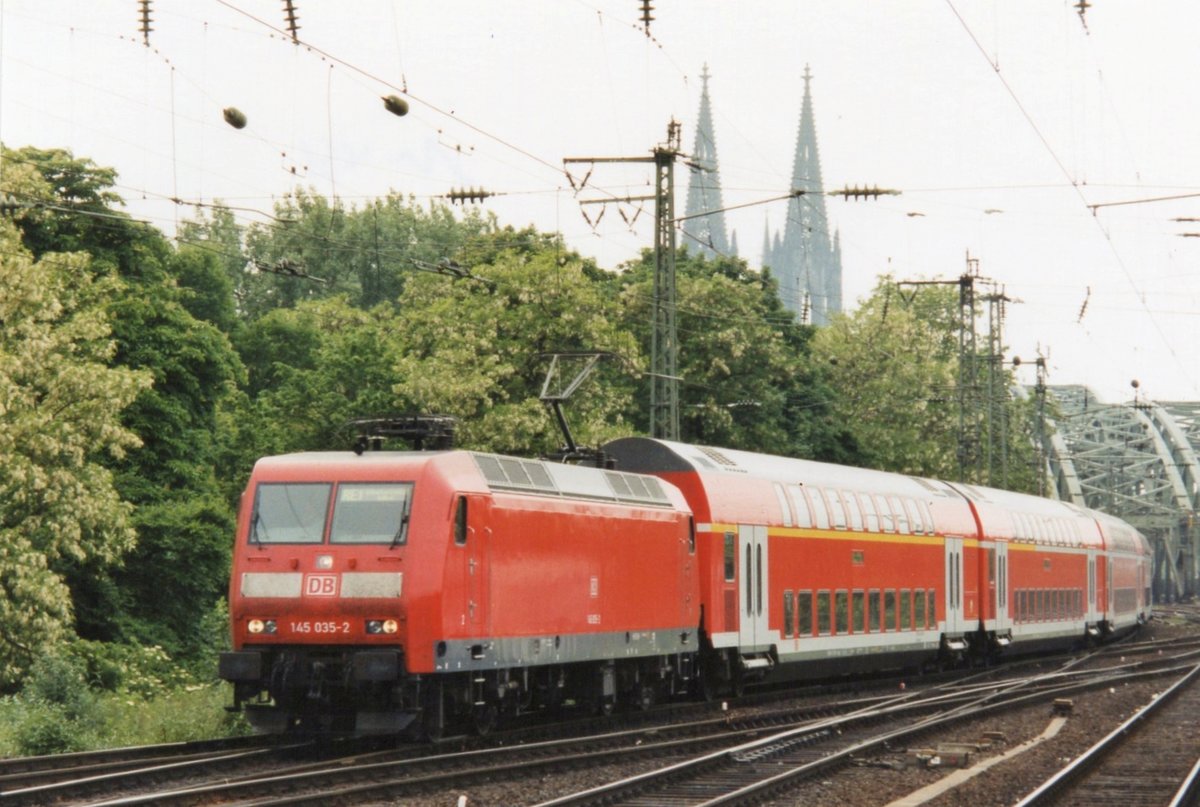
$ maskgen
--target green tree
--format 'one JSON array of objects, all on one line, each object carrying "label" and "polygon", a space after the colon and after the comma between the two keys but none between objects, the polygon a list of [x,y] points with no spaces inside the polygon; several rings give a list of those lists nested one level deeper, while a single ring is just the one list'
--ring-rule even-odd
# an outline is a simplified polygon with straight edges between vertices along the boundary
[{"label": "green tree", "polygon": [[301,302],[340,296],[361,309],[397,299],[407,279],[420,269],[455,257],[467,240],[498,231],[495,221],[469,210],[460,219],[449,206],[434,203],[425,208],[394,193],[360,208],[299,188],[276,205],[272,223],[250,225],[245,234],[245,252],[251,259],[247,276],[236,286],[241,296],[240,307],[251,320],[275,308],[293,307]]},{"label": "green tree", "polygon": [[[829,391],[823,379],[823,367],[812,362],[808,348],[814,329],[798,324],[780,305],[774,280],[768,275],[750,271],[743,260],[723,258],[709,260],[681,249],[676,258],[677,322],[679,354],[681,436],[683,440],[786,455],[844,461],[858,456],[847,431],[830,418]],[[653,287],[654,255],[648,250],[619,276],[625,325],[637,335],[645,353],[649,353]],[[638,386],[636,422],[642,430],[648,427],[648,380]]]},{"label": "green tree", "polygon": [[[162,641],[172,653],[192,653],[188,637],[198,635],[199,622],[225,590],[232,506],[222,498],[213,467],[221,439],[216,411],[242,373],[238,360],[221,328],[230,326],[230,309],[220,269],[198,252],[176,253],[160,232],[123,214],[111,186],[116,174],[61,150],[23,149],[12,156],[29,178],[18,196],[34,202],[17,221],[23,242],[37,254],[61,242],[93,255],[88,270],[96,277],[115,272],[124,285],[107,299],[115,366],[141,370],[153,381],[122,412],[122,423],[140,438],[140,446],[108,461],[119,496],[134,506],[130,522],[137,529],[138,545],[116,569],[93,557],[69,558],[60,567],[71,590],[78,630],[84,638],[142,643]],[[194,519],[181,530],[181,513]]]},{"label": "green tree", "polygon": [[906,303],[890,278],[881,278],[874,291],[853,313],[838,315],[813,338],[813,354],[828,367],[830,383],[836,392],[832,405],[838,419],[849,427],[863,453],[865,464],[879,469],[953,479],[957,473],[957,410],[954,403],[957,372],[957,326],[952,318],[957,310],[957,290],[930,286]]},{"label": "green tree", "polygon": [[[116,347],[111,331],[108,305],[123,289],[112,275],[96,276],[85,255],[44,252],[36,261],[23,246],[12,223],[0,222],[0,406],[0,592],[0,687],[13,687],[34,660],[73,632],[73,608],[63,568],[73,564],[95,564],[108,567],[119,562],[135,545],[130,506],[120,499],[107,463],[119,460],[139,445],[138,437],[120,422],[121,413],[150,383],[149,373],[111,366]],[[14,183],[11,166],[5,183]]]},{"label": "green tree", "polygon": [[592,445],[632,430],[625,415],[630,409],[637,381],[630,372],[644,364],[634,335],[622,324],[619,301],[591,277],[587,263],[563,251],[558,243],[532,252],[501,252],[492,262],[471,268],[474,279],[451,280],[426,274],[409,280],[396,321],[405,341],[397,356],[393,389],[403,409],[448,413],[461,417],[461,444],[484,450],[529,454],[558,449],[561,439],[539,396],[549,361],[546,353],[568,351],[605,351],[614,355],[570,402],[567,416],[579,444]]}]

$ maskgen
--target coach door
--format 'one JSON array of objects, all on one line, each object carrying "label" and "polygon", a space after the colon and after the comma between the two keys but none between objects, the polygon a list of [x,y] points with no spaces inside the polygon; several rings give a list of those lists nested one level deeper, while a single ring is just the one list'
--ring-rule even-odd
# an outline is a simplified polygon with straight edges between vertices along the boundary
[{"label": "coach door", "polygon": [[1087,564],[1086,621],[1088,625],[1094,625],[1100,621],[1101,617],[1098,609],[1097,598],[1097,554],[1095,550],[1087,550]]},{"label": "coach door", "polygon": [[740,598],[739,644],[744,653],[751,648],[770,644],[768,629],[768,613],[769,593],[767,589],[768,573],[768,552],[767,531],[765,526],[739,525],[738,539],[741,576],[739,591]]},{"label": "coach door", "polygon": [[964,633],[963,602],[963,537],[946,537],[945,542],[945,595],[944,599],[945,609],[945,633],[957,635]]},{"label": "coach door", "polygon": [[995,549],[995,567],[990,576],[994,576],[995,586],[993,604],[993,612],[995,616],[995,631],[1000,632],[1007,632],[1011,626],[1008,597],[1008,542],[997,542]]}]

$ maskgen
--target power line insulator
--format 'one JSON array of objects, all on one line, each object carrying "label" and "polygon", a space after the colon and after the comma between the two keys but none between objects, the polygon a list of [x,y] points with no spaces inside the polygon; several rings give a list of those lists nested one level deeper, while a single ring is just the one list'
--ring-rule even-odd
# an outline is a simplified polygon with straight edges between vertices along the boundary
[{"label": "power line insulator", "polygon": [[485,199],[497,195],[494,193],[481,188],[466,188],[462,189],[452,189],[446,194],[446,198],[453,203],[465,204],[466,202],[479,203]]},{"label": "power line insulator", "polygon": [[856,185],[852,187],[848,186],[839,190],[831,191],[829,195],[841,196],[847,200],[852,199],[856,200],[869,198],[876,199],[882,195],[900,195],[901,191],[893,189],[882,189],[877,186],[866,186],[860,187]]},{"label": "power line insulator", "polygon": [[650,23],[655,19],[651,12],[655,9],[649,0],[641,0],[641,19],[647,36],[650,36]]},{"label": "power line insulator", "polygon": [[143,36],[144,44],[149,46],[149,35],[153,29],[150,24],[153,21],[151,17],[151,0],[139,0],[140,18],[140,30]]},{"label": "power line insulator", "polygon": [[235,107],[228,107],[223,110],[223,117],[226,123],[236,129],[243,129],[247,124],[247,119],[246,115]]},{"label": "power line insulator", "polygon": [[391,113],[397,116],[405,116],[409,110],[409,106],[406,100],[397,95],[393,94],[382,98],[386,109]]},{"label": "power line insulator", "polygon": [[290,34],[294,44],[298,44],[298,32],[299,28],[298,21],[294,4],[294,0],[284,0],[284,6],[287,28]]}]

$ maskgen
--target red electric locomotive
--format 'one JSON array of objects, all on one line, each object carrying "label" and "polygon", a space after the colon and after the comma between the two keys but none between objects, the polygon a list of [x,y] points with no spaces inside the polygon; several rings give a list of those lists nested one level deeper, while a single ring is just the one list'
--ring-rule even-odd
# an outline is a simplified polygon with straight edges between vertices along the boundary
[{"label": "red electric locomotive", "polygon": [[260,730],[278,732],[298,727],[373,732],[423,728],[430,736],[463,722],[486,731],[498,717],[573,701],[603,711],[623,700],[641,705],[690,687],[698,647],[695,551],[691,514],[680,492],[654,477],[463,451],[403,452],[301,453],[258,461],[241,502],[229,597],[234,650],[220,657],[220,676],[234,683],[235,701]]},{"label": "red electric locomotive", "polygon": [[1011,645],[1067,644],[1135,625],[1149,616],[1148,547],[1142,536],[1119,520],[1063,503],[1016,493],[841,466],[641,438],[624,438],[603,447],[623,470],[655,474],[681,489],[697,519],[703,669],[702,678],[708,691],[753,681],[932,663],[955,663],[968,657],[997,654]]}]

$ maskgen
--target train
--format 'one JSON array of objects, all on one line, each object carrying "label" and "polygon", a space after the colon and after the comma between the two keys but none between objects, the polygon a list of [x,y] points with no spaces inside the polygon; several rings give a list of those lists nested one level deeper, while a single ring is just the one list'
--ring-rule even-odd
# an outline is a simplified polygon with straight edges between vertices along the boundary
[{"label": "train", "polygon": [[1133,630],[1151,617],[1151,549],[1141,533],[1116,518],[1072,504],[975,485],[642,437],[627,437],[602,446],[606,462],[594,467],[464,450],[310,452],[263,458],[253,468],[240,505],[229,593],[232,649],[219,657],[219,676],[233,685],[233,703],[260,732],[409,733],[434,739],[458,728],[483,733],[523,715],[571,708],[601,714],[677,698],[711,698],[772,682],[840,676],[863,670],[945,667],[1098,641]]}]

